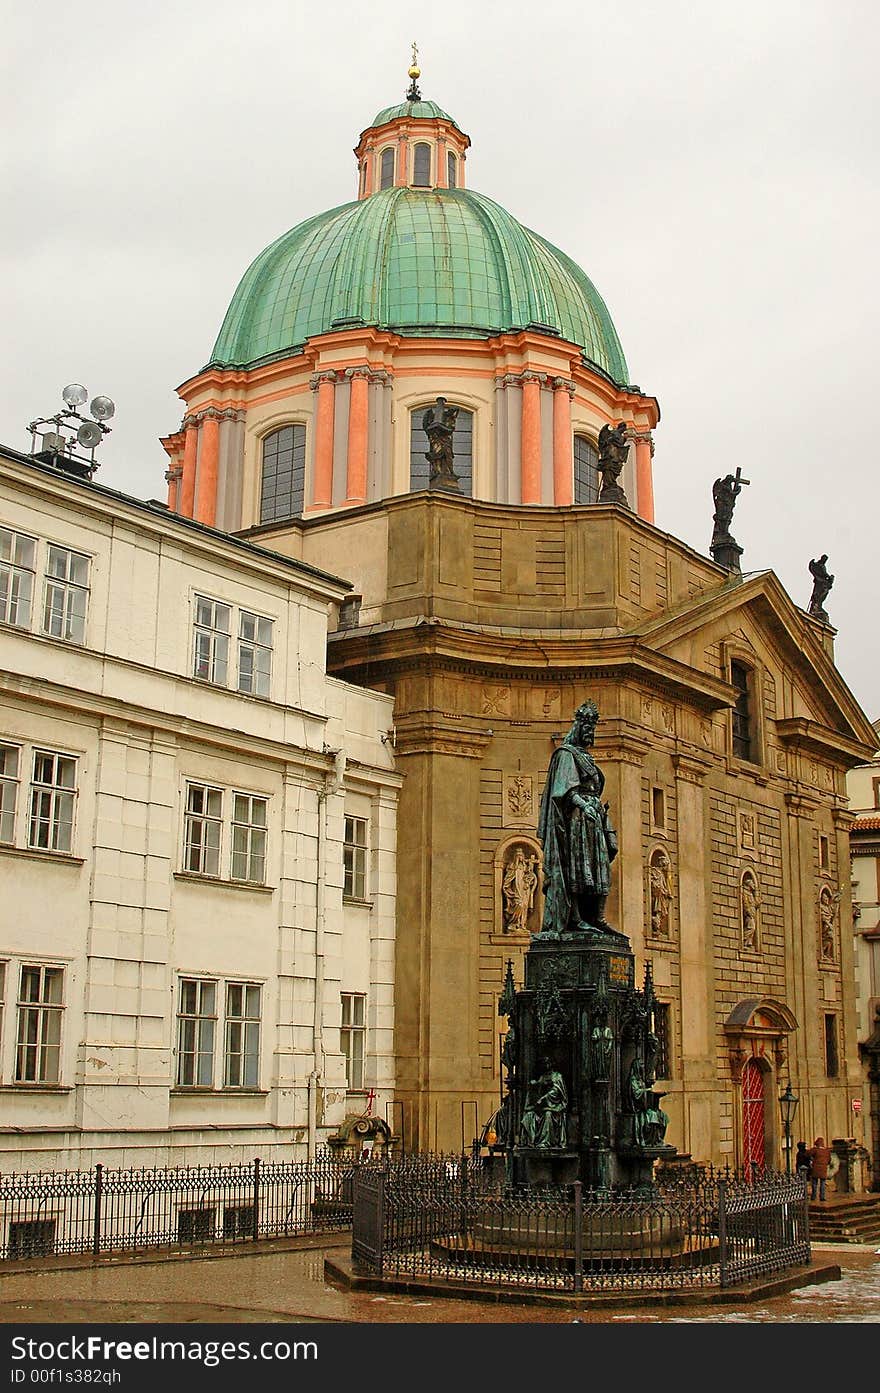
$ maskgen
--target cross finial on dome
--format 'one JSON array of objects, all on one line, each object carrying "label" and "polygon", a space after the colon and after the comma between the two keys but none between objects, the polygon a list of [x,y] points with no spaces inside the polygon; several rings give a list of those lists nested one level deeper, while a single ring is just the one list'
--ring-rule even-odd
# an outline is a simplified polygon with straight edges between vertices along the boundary
[{"label": "cross finial on dome", "polygon": [[411,64],[408,70],[408,75],[411,79],[410,86],[406,94],[407,101],[416,102],[421,100],[421,94],[417,84],[417,80],[420,75],[420,68],[418,64],[418,51],[417,44],[414,40],[412,44],[412,57]]}]

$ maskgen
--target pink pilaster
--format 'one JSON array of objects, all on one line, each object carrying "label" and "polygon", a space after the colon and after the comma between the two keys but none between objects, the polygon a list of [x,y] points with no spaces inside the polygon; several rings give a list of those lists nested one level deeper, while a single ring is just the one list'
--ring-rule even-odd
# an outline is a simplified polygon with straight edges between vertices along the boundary
[{"label": "pink pilaster", "polygon": [[368,402],[369,370],[365,368],[355,368],[347,371],[350,381],[350,393],[348,435],[346,502],[351,505],[366,502],[368,446]]},{"label": "pink pilaster", "polygon": [[573,501],[573,449],[571,419],[571,405],[573,384],[562,378],[555,378],[553,384],[553,465],[554,504],[558,506],[570,506]]},{"label": "pink pilaster", "polygon": [[194,511],[196,467],[198,448],[198,425],[192,420],[186,425],[184,450],[183,469],[179,499],[179,510],[182,516],[193,517]]},{"label": "pink pilaster", "polygon": [[522,378],[521,472],[521,503],[526,504],[541,504],[541,431],[540,408],[540,381],[537,375],[526,372]]},{"label": "pink pilaster", "polygon": [[331,371],[319,374],[317,382],[317,395],[315,429],[315,455],[312,507],[330,507],[332,502],[336,373]]},{"label": "pink pilaster", "polygon": [[199,464],[194,516],[196,520],[210,526],[214,525],[215,518],[219,461],[219,443],[220,421],[215,415],[206,415],[202,424],[202,443]]},{"label": "pink pilaster", "polygon": [[636,490],[638,515],[648,522],[654,523],[654,508],[652,466],[652,445],[650,435],[645,433],[636,435]]}]

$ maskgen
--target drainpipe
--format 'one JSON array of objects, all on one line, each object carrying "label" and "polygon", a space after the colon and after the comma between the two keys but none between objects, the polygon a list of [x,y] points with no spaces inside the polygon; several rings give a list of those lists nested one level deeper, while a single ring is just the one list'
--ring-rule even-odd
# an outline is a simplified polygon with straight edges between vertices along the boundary
[{"label": "drainpipe", "polygon": [[309,1073],[307,1081],[307,1156],[309,1160],[315,1159],[316,1151],[317,1086],[320,1076],[318,1071],[314,1069]]},{"label": "drainpipe", "polygon": [[314,1159],[317,1147],[317,1098],[318,1088],[323,1077],[325,1059],[323,1033],[325,900],[326,829],[326,801],[328,794],[337,792],[344,779],[346,763],[344,751],[325,748],[324,753],[334,757],[333,769],[327,773],[318,794],[317,839],[316,927],[316,965],[313,1031],[315,1065],[308,1078],[308,1120],[307,1147],[308,1159]]}]

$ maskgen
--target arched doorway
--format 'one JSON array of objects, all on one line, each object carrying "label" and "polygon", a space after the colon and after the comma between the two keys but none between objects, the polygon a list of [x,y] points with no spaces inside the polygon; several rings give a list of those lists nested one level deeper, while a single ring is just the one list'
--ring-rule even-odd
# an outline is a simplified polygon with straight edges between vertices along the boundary
[{"label": "arched doorway", "polygon": [[764,1072],[756,1059],[752,1058],[744,1065],[742,1077],[742,1109],[743,1165],[747,1168],[754,1164],[761,1168],[765,1167],[765,1101]]},{"label": "arched doorway", "polygon": [[741,999],[730,1013],[725,1024],[734,1094],[734,1119],[739,1113],[740,1129],[736,1150],[741,1165],[748,1170],[752,1166],[774,1168],[780,1164],[778,1156],[780,1142],[777,1126],[777,1110],[773,1104],[774,1088],[778,1095],[788,1051],[788,1039],[797,1028],[797,1020],[785,1002],[765,997]]}]

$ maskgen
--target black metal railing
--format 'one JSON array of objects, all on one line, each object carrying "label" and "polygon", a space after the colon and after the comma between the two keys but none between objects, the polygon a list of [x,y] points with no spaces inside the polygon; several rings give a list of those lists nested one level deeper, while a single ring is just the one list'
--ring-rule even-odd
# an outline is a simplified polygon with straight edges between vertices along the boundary
[{"label": "black metal railing", "polygon": [[456,1168],[435,1166],[419,1175],[400,1173],[393,1164],[356,1175],[351,1255],[365,1270],[390,1276],[452,1279],[477,1284],[578,1292],[590,1290],[657,1290],[731,1286],[757,1276],[810,1262],[806,1190],[802,1179],[774,1172],[702,1171],[646,1192],[602,1193],[585,1190],[580,1183],[559,1189],[488,1184],[473,1161],[463,1157]]},{"label": "black metal railing", "polygon": [[[10,1173],[0,1176],[0,1260],[14,1260],[57,1254],[135,1252],[150,1249],[190,1249],[215,1244],[236,1244],[307,1233],[346,1231],[352,1223],[355,1171],[368,1170],[379,1163],[362,1157],[326,1152],[304,1161],[266,1162],[260,1160],[224,1165],[114,1169],[99,1164],[87,1171]],[[417,1167],[405,1172],[418,1175]]]}]

